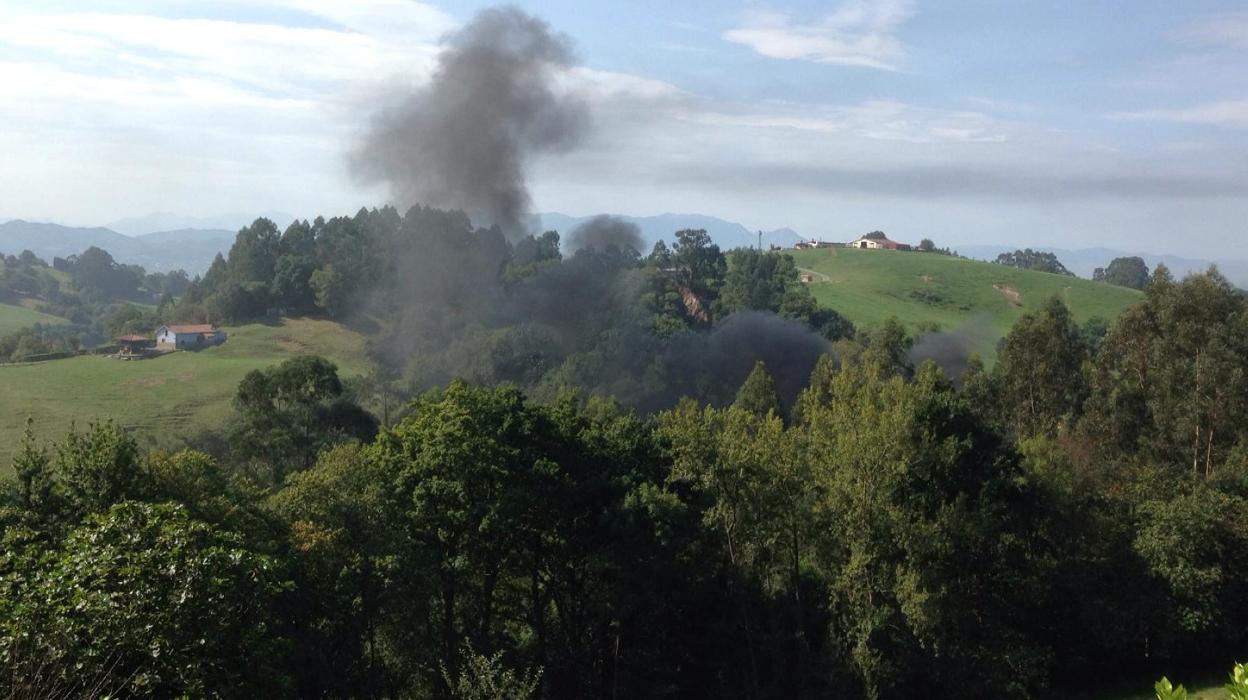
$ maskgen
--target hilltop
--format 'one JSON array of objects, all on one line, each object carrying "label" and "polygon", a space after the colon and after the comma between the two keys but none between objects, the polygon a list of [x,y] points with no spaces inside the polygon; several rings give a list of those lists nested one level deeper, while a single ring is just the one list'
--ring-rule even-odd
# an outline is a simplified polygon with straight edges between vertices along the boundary
[{"label": "hilltop", "polygon": [[913,334],[934,323],[943,331],[962,331],[974,351],[989,359],[995,356],[995,345],[1020,315],[1039,306],[1047,299],[1057,294],[1066,302],[1080,323],[1097,317],[1110,320],[1143,297],[1138,291],[1088,280],[936,254],[832,248],[790,252],[801,269],[811,272],[809,288],[816,300],[844,315],[858,326],[875,324],[896,316]]}]

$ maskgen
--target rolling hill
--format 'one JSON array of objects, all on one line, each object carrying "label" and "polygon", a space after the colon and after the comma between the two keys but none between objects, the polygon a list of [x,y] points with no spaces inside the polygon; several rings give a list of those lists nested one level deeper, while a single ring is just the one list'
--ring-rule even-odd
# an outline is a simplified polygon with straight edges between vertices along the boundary
[{"label": "rolling hill", "polygon": [[37,323],[48,325],[57,325],[67,323],[65,319],[40,312],[22,305],[7,303],[0,303],[0,336],[4,336]]},{"label": "rolling hill", "polygon": [[133,431],[144,447],[178,448],[202,429],[219,428],[232,411],[231,402],[240,380],[247,372],[272,365],[299,353],[319,353],[338,364],[341,377],[359,375],[368,370],[362,335],[334,322],[310,319],[284,319],[279,325],[252,324],[226,329],[230,336],[226,344],[196,352],[179,352],[148,360],[127,362],[100,356],[84,356],[41,363],[0,366],[0,471],[8,469],[27,417],[33,418],[35,431],[41,440],[60,440],[73,423],[83,428],[88,422],[110,418]]},{"label": "rolling hill", "polygon": [[1069,305],[1079,323],[1097,317],[1112,320],[1127,307],[1143,299],[1138,291],[1083,279],[934,254],[832,248],[791,252],[799,267],[811,274],[810,290],[818,302],[837,311],[859,326],[877,324],[895,316],[913,333],[925,325],[937,324],[941,331],[960,333],[968,347],[990,361],[995,355],[995,345],[1020,315],[1041,305],[1047,299],[1057,294]]}]

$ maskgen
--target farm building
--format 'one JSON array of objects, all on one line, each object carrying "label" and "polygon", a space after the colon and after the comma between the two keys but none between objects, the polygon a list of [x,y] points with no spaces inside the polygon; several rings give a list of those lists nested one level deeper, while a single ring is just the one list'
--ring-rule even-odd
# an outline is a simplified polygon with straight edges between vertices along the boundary
[{"label": "farm building", "polygon": [[121,336],[116,339],[119,348],[117,356],[126,359],[145,356],[153,342],[146,336],[131,334]]},{"label": "farm building", "polygon": [[799,250],[822,249],[829,248],[840,247],[840,244],[828,241],[816,240],[813,239],[809,241],[800,241],[794,245],[794,249]]},{"label": "farm building", "polygon": [[911,250],[911,245],[896,242],[884,237],[869,235],[848,243],[849,248],[866,249],[905,250]]},{"label": "farm building", "polygon": [[193,325],[173,325],[161,326],[156,332],[157,347],[163,349],[195,349],[220,344],[226,340],[226,334],[210,324],[195,324]]}]

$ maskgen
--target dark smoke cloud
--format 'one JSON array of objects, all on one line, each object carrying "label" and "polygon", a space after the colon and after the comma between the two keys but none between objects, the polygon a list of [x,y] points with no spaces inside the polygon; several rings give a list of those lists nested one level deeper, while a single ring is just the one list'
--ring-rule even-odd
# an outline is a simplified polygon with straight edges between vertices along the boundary
[{"label": "dark smoke cloud", "polygon": [[769,312],[750,311],[733,314],[709,332],[680,335],[663,353],[658,367],[665,380],[665,388],[653,396],[647,408],[664,408],[683,396],[697,397],[719,405],[729,404],[757,361],[762,360],[775,381],[782,407],[787,411],[807,384],[819,356],[831,352],[831,343],[802,323],[781,318]]},{"label": "dark smoke cloud", "polygon": [[941,368],[947,377],[957,385],[961,385],[961,379],[966,372],[971,354],[988,339],[993,337],[989,319],[976,317],[953,331],[931,333],[921,336],[911,348],[907,357],[908,361],[916,367],[925,361],[932,360]]},{"label": "dark smoke cloud", "polygon": [[431,83],[402,99],[396,106],[378,113],[352,160],[357,173],[367,181],[389,183],[395,202],[403,208],[418,203],[467,212],[475,222],[498,225],[512,239],[527,232],[531,199],[525,179],[527,165],[537,155],[568,149],[577,144],[588,128],[588,109],[582,100],[558,93],[553,84],[575,64],[570,39],[553,32],[546,23],[511,6],[482,10],[467,26],[447,38]]},{"label": "dark smoke cloud", "polygon": [[568,240],[568,252],[573,253],[582,249],[605,251],[613,246],[621,252],[631,250],[639,253],[643,253],[643,244],[640,229],[636,224],[617,217],[606,215],[599,215],[577,226],[570,234]]}]

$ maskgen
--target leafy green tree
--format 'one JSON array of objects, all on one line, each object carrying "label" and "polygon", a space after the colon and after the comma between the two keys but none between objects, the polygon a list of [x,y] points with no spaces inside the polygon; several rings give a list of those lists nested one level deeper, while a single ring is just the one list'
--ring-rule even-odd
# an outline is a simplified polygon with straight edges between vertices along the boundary
[{"label": "leafy green tree", "polygon": [[1074,276],[1058,259],[1052,252],[1034,251],[1029,248],[1022,250],[1017,250],[1013,252],[1000,254],[995,261],[996,264],[1069,276]]},{"label": "leafy green tree", "polygon": [[761,360],[758,360],[737,393],[734,403],[736,407],[759,416],[780,415],[780,409],[779,400],[774,380]]},{"label": "leafy green tree", "polygon": [[528,700],[535,696],[541,678],[541,669],[526,670],[519,673],[504,666],[502,660],[503,652],[498,652],[488,657],[474,651],[466,642],[462,655],[465,662],[457,677],[451,677],[448,673],[445,679],[454,700]]},{"label": "leafy green tree", "polygon": [[862,338],[865,348],[862,353],[863,365],[882,376],[903,374],[909,366],[907,355],[913,341],[907,336],[904,326],[895,318],[889,318],[884,323],[868,329]]},{"label": "leafy green tree", "polygon": [[269,283],[272,279],[276,264],[281,251],[281,237],[275,224],[266,218],[258,218],[251,225],[240,229],[230,250],[227,261],[227,271],[229,279],[240,284],[251,283]]},{"label": "leafy green tree", "polygon": [[57,498],[55,478],[46,448],[37,447],[33,430],[33,419],[28,418],[17,454],[13,458],[13,472],[17,480],[17,502],[25,510],[42,514],[46,517],[57,509]]},{"label": "leafy green tree", "polygon": [[1192,471],[1211,478],[1236,444],[1243,440],[1248,410],[1248,300],[1215,270],[1176,283],[1163,266],[1159,266],[1145,292],[1144,302],[1122,314],[1106,337],[1097,358],[1090,418],[1085,425],[1114,457],[1142,452],[1151,458],[1174,466],[1185,465]]},{"label": "leafy green tree", "polygon": [[1054,433],[1062,421],[1077,416],[1087,395],[1088,382],[1084,373],[1084,363],[1089,359],[1085,344],[1068,308],[1059,298],[1053,296],[1040,310],[1022,315],[1001,344],[993,376],[1005,421],[1015,434],[1024,437]]},{"label": "leafy green tree", "polygon": [[270,560],[247,551],[236,537],[190,519],[179,506],[123,502],[90,517],[66,537],[62,546],[42,551],[36,543],[0,556],[0,657],[10,678],[8,691],[18,696],[41,697],[115,694],[136,697],[271,695],[281,690],[282,680],[277,668],[280,650],[267,618],[269,601],[283,588]]},{"label": "leafy green tree", "polygon": [[726,271],[726,261],[718,246],[713,243],[708,233],[701,229],[688,229],[675,232],[676,241],[673,248],[672,263],[682,271],[685,283],[697,293],[714,293],[719,289],[723,282]]},{"label": "leafy green tree", "polygon": [[327,264],[311,273],[309,283],[313,291],[316,305],[331,316],[340,316],[347,307],[349,291],[346,278],[334,268],[333,264]]},{"label": "leafy green tree", "polygon": [[275,266],[272,284],[272,292],[276,301],[291,310],[297,311],[310,308],[314,304],[315,296],[310,280],[315,268],[314,260],[310,257],[287,254],[279,257]]},{"label": "leafy green tree", "polygon": [[1028,495],[1020,489],[1018,460],[994,433],[976,420],[969,407],[931,363],[926,363],[909,385],[899,377],[883,378],[869,366],[845,365],[835,377],[830,403],[806,406],[805,431],[818,497],[816,511],[825,515],[812,549],[827,578],[839,643],[863,685],[866,697],[899,697],[912,687],[944,688],[951,698],[1022,696],[1042,678],[1047,654],[1025,636],[1027,607],[1037,590],[1028,568],[1028,535],[1035,526],[1025,517]]},{"label": "leafy green tree", "polygon": [[53,462],[60,486],[73,512],[79,515],[102,512],[124,500],[142,497],[145,492],[142,459],[137,445],[133,438],[111,421],[101,423],[91,423],[84,434],[72,429],[59,445]]},{"label": "leafy green tree", "polygon": [[334,364],[316,355],[299,355],[269,369],[250,371],[239,384],[234,403],[238,413],[236,422],[231,430],[233,447],[241,457],[259,460],[268,466],[276,483],[280,483],[290,468],[310,468],[319,450],[337,442],[350,439],[369,440],[376,432],[376,421],[357,405],[342,398],[343,387]]},{"label": "leafy green tree", "polygon": [[1094,279],[1116,285],[1137,289],[1142,289],[1148,284],[1150,277],[1148,266],[1141,257],[1116,257],[1105,269],[1099,268],[1094,272]]},{"label": "leafy green tree", "polygon": [[409,557],[404,546],[404,503],[392,487],[396,475],[381,462],[364,457],[359,446],[345,443],[323,452],[313,468],[291,475],[268,505],[286,524],[292,553],[289,564],[297,586],[291,598],[299,613],[294,632],[296,640],[294,665],[303,669],[296,694],[302,696],[330,692],[346,696],[382,695],[404,676],[406,656],[401,651],[409,636],[402,626],[405,621],[414,621],[428,610],[403,582],[413,575],[419,581],[419,562]]}]

